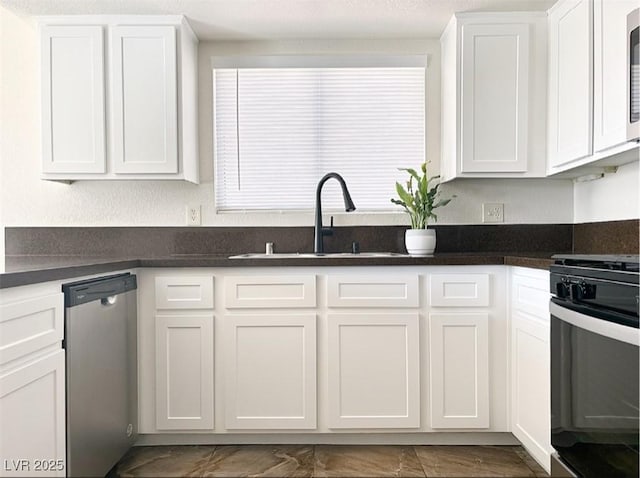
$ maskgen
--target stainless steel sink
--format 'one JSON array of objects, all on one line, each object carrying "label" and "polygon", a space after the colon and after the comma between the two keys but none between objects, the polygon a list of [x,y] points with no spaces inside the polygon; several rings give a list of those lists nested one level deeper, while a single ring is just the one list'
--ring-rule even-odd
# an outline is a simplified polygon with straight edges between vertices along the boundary
[{"label": "stainless steel sink", "polygon": [[274,253],[270,254],[260,253],[249,253],[231,256],[228,258],[233,259],[303,259],[344,258],[348,259],[369,258],[382,258],[405,257],[409,257],[408,255],[399,253],[389,252],[362,252],[357,254],[351,253],[322,253],[318,254],[314,253]]}]

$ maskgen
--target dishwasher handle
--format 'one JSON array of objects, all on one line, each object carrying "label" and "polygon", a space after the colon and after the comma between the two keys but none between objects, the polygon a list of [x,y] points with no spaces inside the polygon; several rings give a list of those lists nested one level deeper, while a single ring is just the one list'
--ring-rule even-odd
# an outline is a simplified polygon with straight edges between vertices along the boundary
[{"label": "dishwasher handle", "polygon": [[118,295],[129,291],[137,289],[137,283],[136,276],[128,273],[96,278],[62,285],[65,298],[65,307],[68,308],[95,301],[100,301],[104,306],[116,301],[113,299]]}]

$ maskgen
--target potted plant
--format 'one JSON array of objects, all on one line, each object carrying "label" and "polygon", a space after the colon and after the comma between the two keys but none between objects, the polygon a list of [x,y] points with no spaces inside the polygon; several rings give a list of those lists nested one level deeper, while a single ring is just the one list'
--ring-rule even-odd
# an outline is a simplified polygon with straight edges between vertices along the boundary
[{"label": "potted plant", "polygon": [[405,232],[405,245],[408,253],[413,256],[421,257],[433,254],[436,244],[435,229],[426,229],[430,218],[437,222],[437,216],[432,210],[447,205],[455,195],[446,199],[439,198],[439,176],[427,178],[427,161],[421,164],[421,175],[411,168],[403,168],[399,170],[408,172],[410,176],[405,187],[396,181],[396,189],[399,199],[392,198],[391,202],[403,207],[410,217],[412,227]]}]

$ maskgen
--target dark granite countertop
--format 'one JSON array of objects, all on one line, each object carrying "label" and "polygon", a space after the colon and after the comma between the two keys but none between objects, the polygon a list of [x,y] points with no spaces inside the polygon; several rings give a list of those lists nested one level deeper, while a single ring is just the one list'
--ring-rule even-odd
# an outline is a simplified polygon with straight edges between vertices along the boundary
[{"label": "dark granite countertop", "polygon": [[227,255],[206,255],[194,254],[174,255],[143,258],[136,257],[68,256],[6,256],[4,269],[0,276],[0,289],[49,281],[60,280],[139,267],[264,267],[335,266],[372,266],[401,265],[418,266],[441,265],[507,265],[546,269],[552,264],[551,253],[521,253],[479,252],[477,253],[448,253],[436,254],[432,257],[418,258],[406,256],[358,258],[341,257],[312,259],[308,258],[256,259],[229,259]]}]

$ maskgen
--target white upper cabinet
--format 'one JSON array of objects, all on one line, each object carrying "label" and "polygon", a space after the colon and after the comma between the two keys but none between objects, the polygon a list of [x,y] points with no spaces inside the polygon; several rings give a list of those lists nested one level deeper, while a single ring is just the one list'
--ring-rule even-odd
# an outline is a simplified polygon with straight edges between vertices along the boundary
[{"label": "white upper cabinet", "polygon": [[549,16],[550,48],[549,77],[548,157],[550,173],[553,169],[587,156],[592,153],[592,74],[592,51],[591,34],[592,12],[591,0],[570,0],[551,10]]},{"label": "white upper cabinet", "polygon": [[57,26],[44,26],[41,31],[42,79],[42,119],[43,173],[104,173],[106,169],[106,145],[103,26],[59,25]]},{"label": "white upper cabinet", "polygon": [[594,0],[594,127],[593,148],[596,153],[626,143],[626,121],[627,102],[626,90],[627,86],[625,74],[627,68],[626,47],[626,27],[627,15],[638,6],[637,0]]},{"label": "white upper cabinet", "polygon": [[41,18],[43,113],[43,178],[57,180],[102,179],[175,179],[198,183],[197,110],[197,39],[182,16],[57,16]]},{"label": "white upper cabinet", "polygon": [[626,142],[626,17],[638,3],[633,0],[561,0],[549,10],[549,77],[547,173],[551,175],[561,173],[568,177],[602,171],[601,167],[622,165],[637,159],[637,144]]},{"label": "white upper cabinet", "polygon": [[474,13],[454,15],[441,38],[442,59],[442,176],[445,181],[458,177],[544,177],[545,106],[546,90],[546,23],[544,14],[527,13],[519,14]]},{"label": "white upper cabinet", "polygon": [[112,115],[113,125],[112,146],[115,173],[178,173],[176,45],[176,32],[174,26],[116,26],[111,29],[112,75],[113,108]]}]

